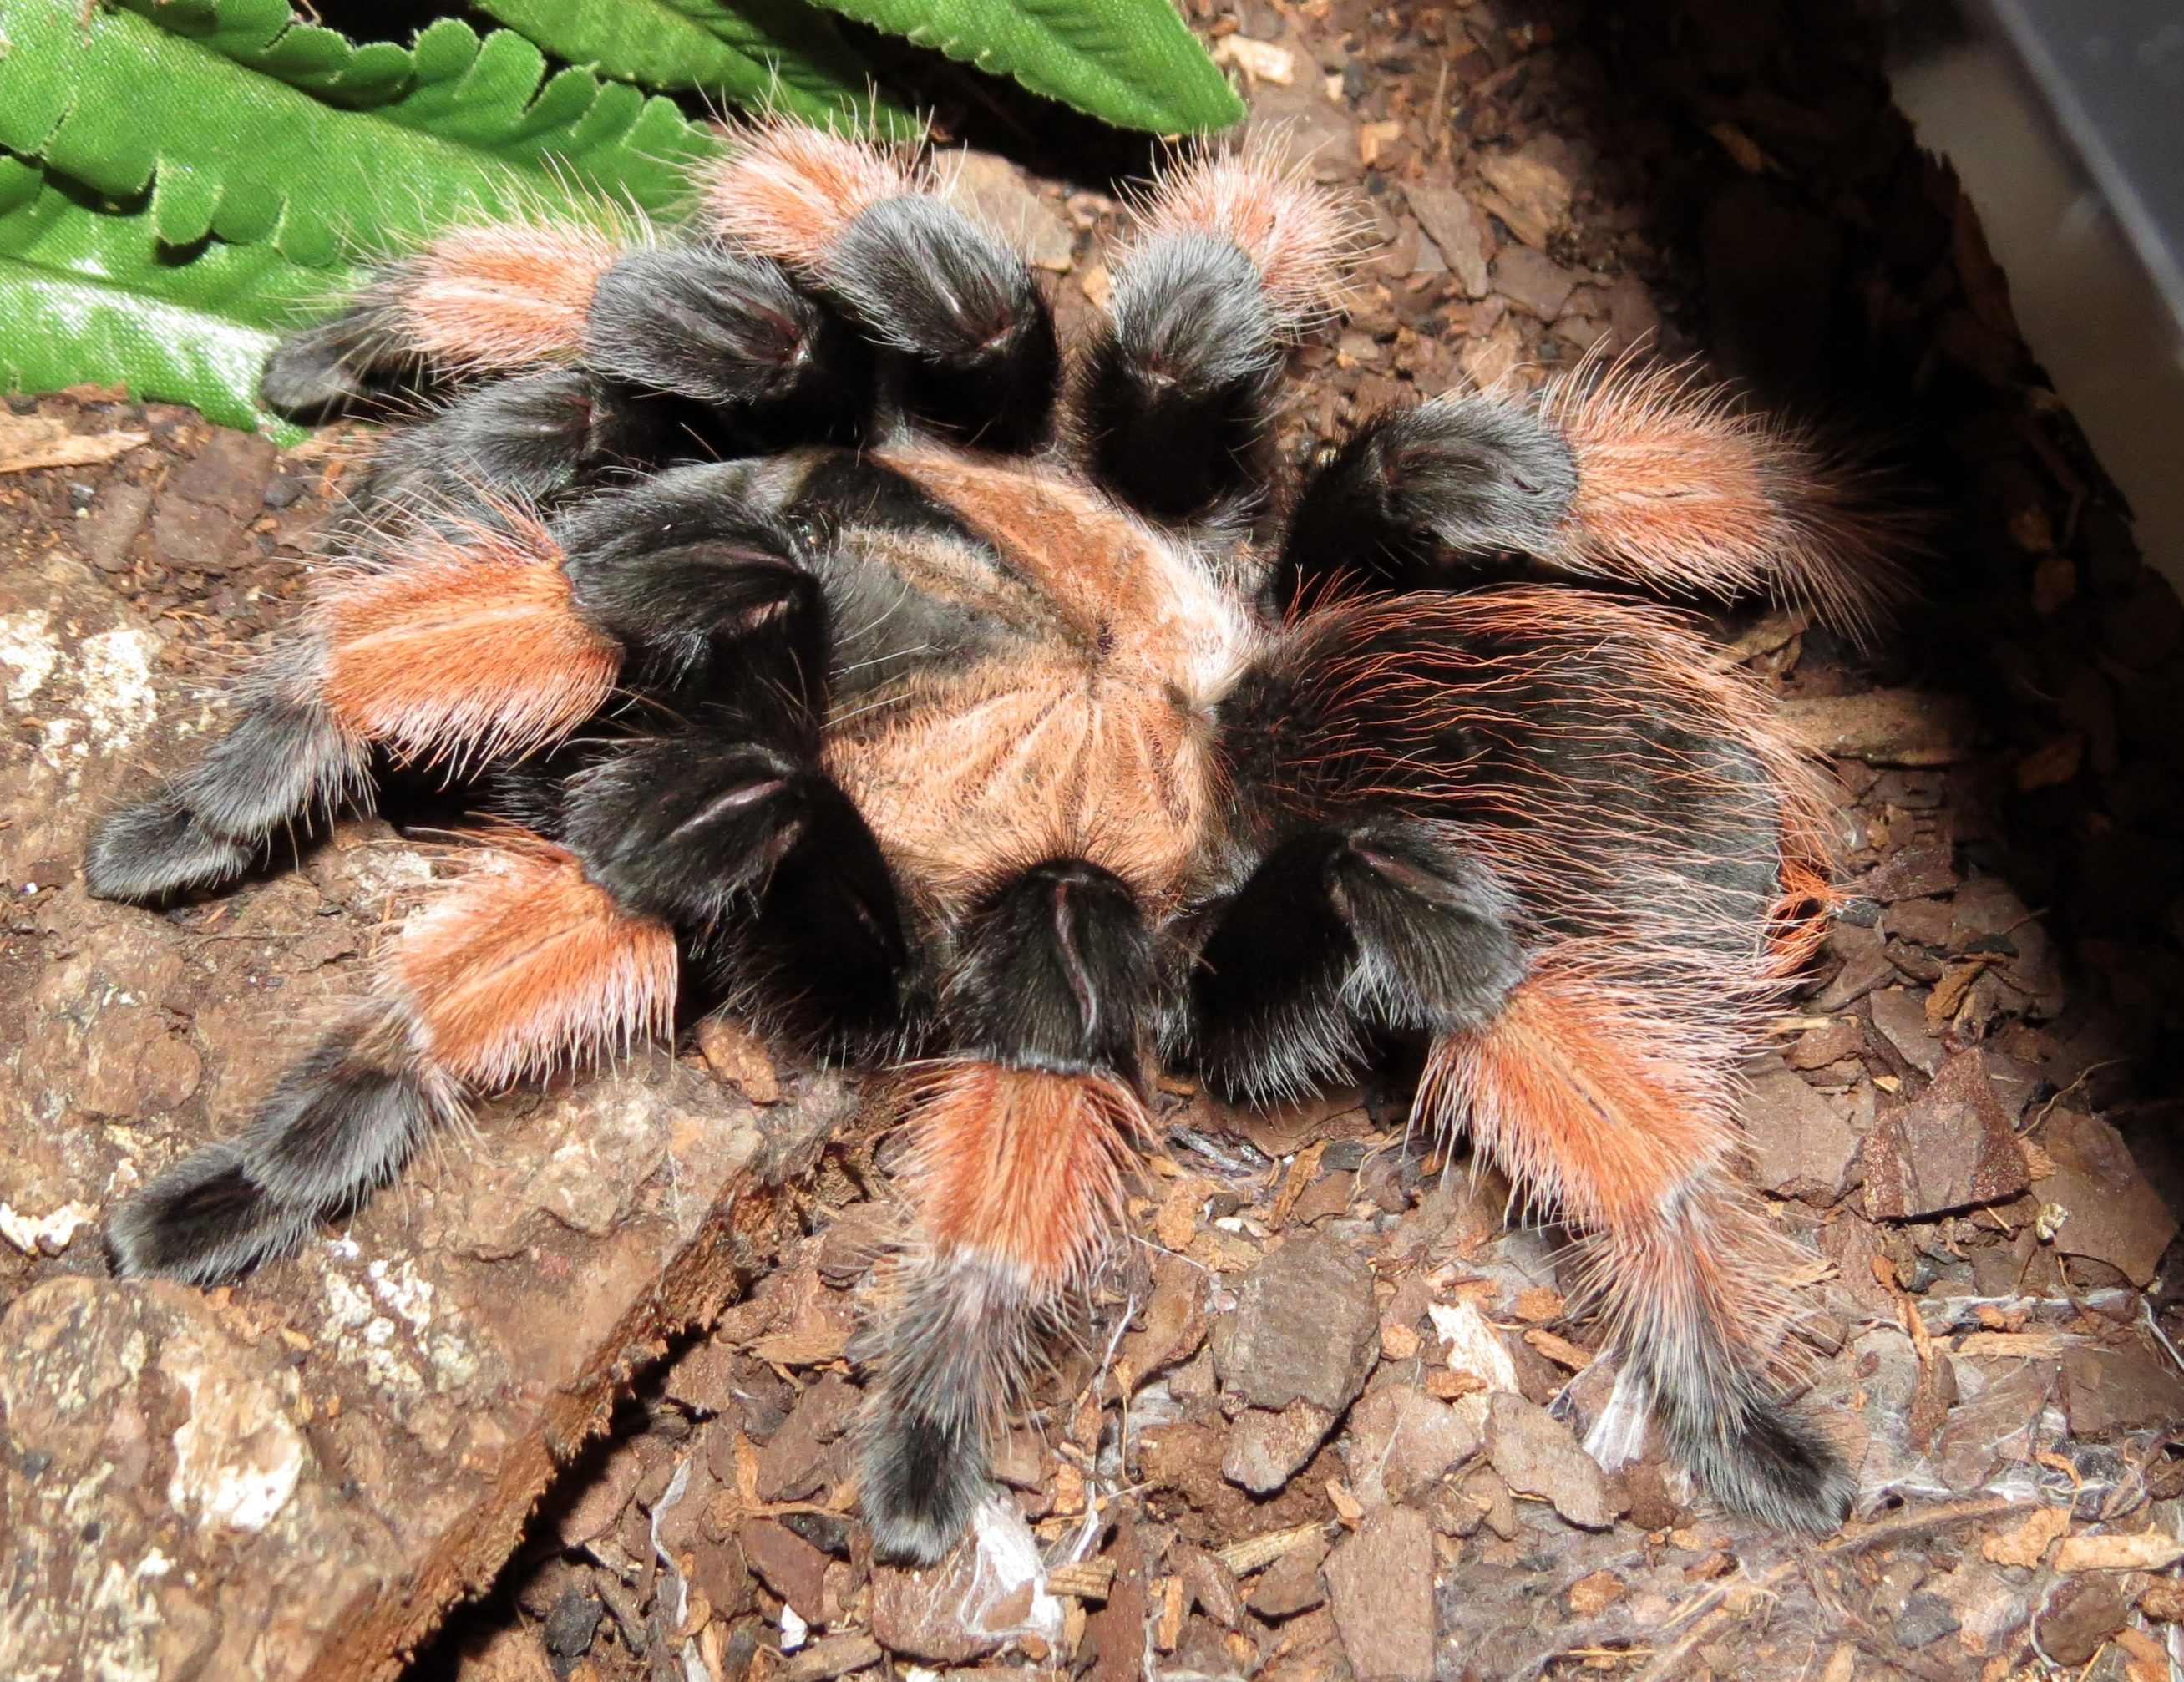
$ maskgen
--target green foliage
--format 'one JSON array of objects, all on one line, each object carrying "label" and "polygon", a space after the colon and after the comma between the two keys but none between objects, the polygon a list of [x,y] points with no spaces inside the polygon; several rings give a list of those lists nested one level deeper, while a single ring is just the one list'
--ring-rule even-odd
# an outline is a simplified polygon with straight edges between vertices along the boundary
[{"label": "green foliage", "polygon": [[180,253],[159,240],[148,210],[123,214],[101,208],[81,188],[15,159],[0,158],[0,388],[36,392],[79,383],[125,384],[139,393],[191,404],[220,423],[247,429],[261,426],[286,442],[301,437],[298,430],[269,420],[254,404],[257,377],[280,330],[310,318],[355,279],[351,271],[304,269],[289,262],[270,244],[244,246],[209,240],[198,250]]},{"label": "green foliage", "polygon": [[717,0],[480,0],[492,14],[560,57],[633,83],[671,91],[698,91],[753,109],[772,109],[827,126],[872,129],[889,139],[913,140],[923,132],[914,115],[876,90],[871,70],[842,37],[832,17],[798,0],[745,0],[733,8]]},{"label": "green foliage", "polygon": [[1028,89],[1081,109],[1115,125],[1163,133],[1214,131],[1232,125],[1245,115],[1241,102],[1167,0],[826,0],[833,8],[866,24],[1018,81]]},{"label": "green foliage", "polygon": [[[480,0],[506,27],[482,35],[454,17],[432,23],[408,46],[357,42],[292,14],[288,0],[0,0],[0,379],[21,390],[125,381],[140,393],[193,403],[218,420],[282,431],[253,407],[256,375],[277,332],[329,309],[375,262],[465,219],[528,212],[610,220],[626,209],[671,217],[686,200],[692,167],[724,150],[721,138],[654,89],[905,139],[920,132],[916,119],[881,90],[831,15],[807,0]],[[821,0],[830,10],[937,48],[1119,125],[1165,132],[1217,129],[1241,117],[1241,105],[1166,0]]]},{"label": "green foliage", "polygon": [[[162,18],[199,31],[193,36],[154,25],[131,11],[80,13],[75,0],[10,0],[3,14],[8,48],[0,58],[0,145],[120,199],[153,191],[153,217],[164,240],[188,245],[211,233],[232,244],[271,241],[292,260],[315,267],[415,242],[464,215],[511,212],[538,201],[567,201],[573,189],[625,195],[645,209],[663,209],[679,198],[688,164],[720,144],[666,101],[572,68],[546,77],[540,50],[512,31],[481,37],[458,19],[441,19],[421,33],[404,66],[371,48],[331,51],[330,31],[312,31],[309,54],[266,36],[269,0],[135,0]],[[338,108],[281,79],[276,69],[327,79],[373,104]]]}]

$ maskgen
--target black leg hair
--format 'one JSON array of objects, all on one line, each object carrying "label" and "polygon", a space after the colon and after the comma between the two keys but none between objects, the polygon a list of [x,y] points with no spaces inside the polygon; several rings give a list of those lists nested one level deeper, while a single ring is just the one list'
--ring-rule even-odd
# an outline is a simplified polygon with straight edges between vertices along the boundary
[{"label": "black leg hair", "polygon": [[1315,474],[1299,498],[1272,588],[1277,605],[1287,609],[1343,577],[1365,588],[1449,588],[1484,582],[1506,571],[1508,557],[1538,551],[1552,538],[1568,513],[1578,487],[1574,457],[1563,439],[1534,411],[1485,398],[1435,400],[1372,419]]},{"label": "black leg hair", "polygon": [[872,404],[872,359],[869,346],[822,302],[799,291],[779,265],[705,243],[635,249],[622,255],[599,281],[588,315],[582,350],[585,367],[609,380],[638,390],[673,393],[710,406],[726,437],[721,454],[753,453],[805,443],[856,441]]},{"label": "black leg hair", "polygon": [[108,1226],[107,1245],[116,1272],[125,1276],[163,1275],[210,1285],[297,1251],[319,1222],[346,1211],[398,1175],[432,1127],[460,1112],[455,1088],[418,1057],[398,1014],[382,1006],[336,1028],[314,1052],[287,1073],[242,1134],[199,1150],[172,1167],[119,1209]]},{"label": "black leg hair", "polygon": [[259,380],[259,397],[269,409],[305,424],[328,419],[380,398],[423,393],[431,381],[426,360],[410,346],[397,312],[384,303],[368,299],[331,320],[288,334],[274,350]]},{"label": "black leg hair", "polygon": [[1050,437],[1061,364],[1051,312],[1027,261],[945,203],[921,193],[883,198],[861,213],[827,251],[819,273],[826,288],[880,343],[903,354],[901,402],[913,415],[977,448],[1010,454],[1035,450]]},{"label": "black leg hair", "polygon": [[330,811],[364,786],[363,750],[321,705],[292,698],[296,685],[280,682],[276,679],[247,704],[235,727],[195,766],[170,782],[159,794],[116,810],[98,826],[86,861],[86,887],[93,897],[143,904],[231,879],[247,870],[276,830],[316,810]]},{"label": "black leg hair", "polygon": [[1271,853],[1221,913],[1191,972],[1189,1045],[1210,1086],[1240,1102],[1291,1097],[1352,1071],[1365,1055],[1365,1035],[1376,1031],[1436,1033],[1476,1026],[1494,1016],[1525,972],[1513,898],[1485,867],[1465,854],[1457,827],[1412,817],[1379,816],[1292,836]]},{"label": "black leg hair", "polygon": [[752,916],[733,927],[721,955],[720,971],[731,980],[736,1004],[829,1055],[859,1057],[898,1048],[916,1034],[922,1008],[895,881],[873,835],[850,799],[829,780],[807,776],[800,788],[800,832],[772,869]]},{"label": "black leg hair", "polygon": [[1183,521],[1218,516],[1255,498],[1265,482],[1269,404],[1285,360],[1279,323],[1265,295],[1260,270],[1237,245],[1208,233],[1181,233],[1156,240],[1117,274],[1108,323],[1093,346],[1079,402],[1095,473],[1129,504],[1157,520]]},{"label": "black leg hair", "polygon": [[1153,1007],[1150,944],[1133,894],[1119,877],[1082,860],[1065,859],[1042,864],[1017,876],[980,911],[967,931],[961,960],[947,978],[941,1003],[952,1046],[1013,1067],[1070,1073],[1102,1072],[1135,1079]]}]

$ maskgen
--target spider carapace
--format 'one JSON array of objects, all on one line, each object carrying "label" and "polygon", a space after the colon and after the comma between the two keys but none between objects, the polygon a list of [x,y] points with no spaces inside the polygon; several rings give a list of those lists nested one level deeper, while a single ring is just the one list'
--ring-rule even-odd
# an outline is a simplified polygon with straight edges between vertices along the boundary
[{"label": "spider carapace", "polygon": [[954,1543],[987,1487],[985,1449],[1050,1317],[1115,1241],[1160,1066],[1241,1102],[1284,1098],[1352,1077],[1396,1042],[1424,1055],[1418,1121],[1457,1128],[1571,1231],[1611,1347],[1684,1464],[1724,1503],[1803,1529],[1840,1521],[1852,1483],[1822,1429],[1784,1399],[1791,1250],[1735,1178],[1736,1072],[1758,1009],[1798,964],[1828,891],[1822,808],[1758,687],[1719,661],[1680,612],[1643,599],[1774,594],[1857,627],[1891,592],[1887,522],[1802,437],[1669,372],[1621,363],[1526,394],[1446,396],[1368,420],[1270,516],[1269,426],[1290,343],[1339,303],[1343,219],[1323,194],[1246,151],[1180,167],[1146,197],[1103,317],[1067,361],[1026,261],[893,154],[785,125],[747,133],[681,235],[623,246],[582,228],[504,224],[452,231],[275,354],[266,395],[292,410],[342,405],[396,380],[440,395],[381,444],[307,610],[204,759],[102,826],[87,869],[95,893],[148,903],[236,877],[291,826],[370,797],[374,759],[440,765],[480,792],[480,846],[385,952],[371,995],[281,1083],[243,1133],[173,1165],[109,1223],[118,1267],[210,1283],[286,1253],[382,1184],[472,1097],[674,1028],[681,980],[819,1053],[894,1072],[910,1127],[905,1234],[872,1329],[861,1499],[883,1554],[930,1562]]}]

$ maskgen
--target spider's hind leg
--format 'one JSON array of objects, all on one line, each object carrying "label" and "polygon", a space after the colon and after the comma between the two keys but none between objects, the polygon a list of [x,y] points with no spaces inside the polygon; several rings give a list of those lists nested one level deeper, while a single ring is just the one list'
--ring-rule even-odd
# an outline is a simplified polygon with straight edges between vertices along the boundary
[{"label": "spider's hind leg", "polygon": [[671,1022],[677,972],[674,936],[663,924],[625,911],[587,877],[571,854],[535,840],[500,848],[408,925],[380,966],[373,999],[284,1077],[243,1133],[183,1159],[114,1213],[107,1236],[118,1272],[214,1283],[295,1250],[320,1221],[346,1212],[398,1174],[432,1129],[462,1114],[467,1092],[494,1090],[571,1058],[620,1049]]},{"label": "spider's hind leg", "polygon": [[943,1024],[958,1055],[928,1068],[914,1089],[915,1148],[908,1178],[916,1226],[892,1278],[893,1301],[872,1327],[878,1344],[877,1378],[864,1416],[861,1502],[878,1551],[886,1558],[936,1563],[958,1538],[987,1488],[987,1445],[1034,1356],[1040,1323],[1100,1256],[1120,1216],[1125,1175],[1151,1128],[1135,1082],[1154,986],[1150,942],[1133,894],[1117,877],[1082,860],[1056,859],[1022,872],[994,895],[972,920],[942,996]]},{"label": "spider's hind leg", "polygon": [[1273,393],[1295,333],[1334,305],[1345,232],[1342,218],[1323,193],[1248,153],[1200,161],[1164,181],[1150,203],[1137,245],[1115,268],[1109,320],[1093,346],[1080,403],[1095,472],[1126,501],[1155,519],[1182,522],[1230,514],[1257,496],[1267,477],[1266,439]]},{"label": "spider's hind leg", "polygon": [[1025,257],[933,193],[931,181],[901,166],[889,153],[817,130],[786,125],[755,131],[707,186],[707,201],[716,226],[727,240],[786,265],[844,309],[873,342],[893,353],[900,403],[916,417],[980,448],[1011,454],[1037,450],[1050,438],[1061,359],[1050,309]]}]

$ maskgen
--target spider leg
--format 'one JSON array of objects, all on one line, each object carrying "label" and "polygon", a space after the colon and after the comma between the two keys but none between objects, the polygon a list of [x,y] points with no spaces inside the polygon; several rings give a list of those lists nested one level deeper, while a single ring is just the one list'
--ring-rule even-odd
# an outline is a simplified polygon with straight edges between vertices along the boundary
[{"label": "spider leg", "polygon": [[1886,506],[1879,482],[1791,426],[1736,408],[1723,393],[1700,386],[1684,371],[1624,365],[1571,376],[1536,397],[1445,396],[1368,420],[1313,476],[1300,497],[1272,590],[1284,609],[1341,583],[1398,590],[1460,587],[1491,580],[1505,563],[1527,557],[1571,578],[1601,580],[1677,597],[1720,599],[1757,594],[1805,605],[1846,632],[1865,633],[1905,587],[1899,558],[1912,535],[1909,518]]},{"label": "spider leg", "polygon": [[1732,1071],[1680,1053],[1691,1027],[1659,1005],[1655,978],[1635,968],[1606,963],[1573,943],[1546,951],[1501,1015],[1485,1025],[1442,1036],[1434,1044],[1418,1100],[1420,1117],[1439,1125],[1462,1125],[1524,1192],[1556,1210],[1580,1232],[1586,1291],[1612,1326],[1613,1346],[1638,1380],[1677,1457],[1719,1501],[1785,1529],[1823,1532],[1843,1522],[1856,1484],[1834,1447],[1786,1398],[1774,1378],[1793,1309],[1779,1284],[1801,1260],[1732,1176],[1737,1139]]},{"label": "spider leg", "polygon": [[1108,320],[1093,345],[1080,404],[1095,472],[1126,501],[1156,519],[1183,522],[1236,513],[1263,489],[1271,404],[1290,344],[1305,324],[1332,310],[1345,233],[1342,220],[1327,197],[1263,159],[1247,154],[1201,160],[1163,181],[1149,205],[1137,245],[1114,269]]},{"label": "spider leg", "polygon": [[560,738],[606,704],[622,661],[620,646],[575,610],[560,549],[536,521],[506,509],[494,524],[468,526],[462,542],[421,526],[376,570],[355,570],[321,590],[306,613],[301,633],[275,657],[230,735],[157,794],[114,813],[97,830],[86,865],[88,888],[97,896],[143,903],[239,875],[282,827],[366,793],[367,749],[377,743],[405,757],[460,766],[522,755]]},{"label": "spider leg", "polygon": [[671,1023],[678,962],[672,933],[663,924],[621,909],[571,853],[533,839],[504,846],[408,925],[380,966],[371,1003],[331,1031],[319,1048],[286,1075],[243,1133],[185,1158],[115,1211],[107,1237],[119,1273],[162,1274],[209,1284],[295,1250],[319,1222],[353,1209],[398,1172],[431,1129],[462,1114],[466,1092],[493,1090],[588,1055],[613,1052]]},{"label": "spider leg", "polygon": [[1049,439],[1061,361],[1050,309],[1024,257],[933,193],[931,181],[901,166],[889,153],[815,129],[784,125],[755,130],[705,186],[706,206],[716,231],[739,247],[778,261],[820,289],[891,355],[897,402],[913,416],[980,448],[1012,454],[1037,449]]},{"label": "spider leg", "polygon": [[1490,1021],[1524,975],[1513,896],[1479,861],[1466,854],[1458,826],[1383,812],[1290,835],[1266,858],[1220,915],[1190,979],[1190,1039],[1200,1070],[1213,1089],[1236,1101],[1268,1101],[1300,1094],[1353,1070],[1362,1059],[1366,1031],[1445,1033]]},{"label": "spider leg", "polygon": [[291,413],[333,409],[389,382],[431,369],[458,376],[516,370],[574,358],[594,289],[618,255],[616,242],[593,230],[566,225],[501,222],[451,231],[380,276],[344,315],[286,337],[269,360],[259,389],[269,406]]},{"label": "spider leg", "polygon": [[1440,398],[1368,420],[1310,479],[1300,495],[1272,584],[1275,602],[1286,610],[1345,584],[1401,590],[1441,587],[1493,576],[1507,556],[1535,553],[1555,541],[1576,495],[1577,476],[1572,450],[1557,431],[1526,407],[1482,398]]},{"label": "spider leg", "polygon": [[987,1487],[987,1444],[1033,1360],[1041,1323],[1098,1260],[1120,1219],[1125,1177],[1152,1128],[1134,1082],[1154,987],[1150,943],[1135,899],[1118,877],[1078,859],[1056,859],[1023,872],[994,894],[972,920],[941,995],[942,1024],[958,1055],[920,1071],[911,1088],[915,1143],[907,1181],[916,1224],[892,1279],[893,1302],[869,1328],[877,1345],[877,1376],[864,1415],[861,1501],[883,1557],[936,1563],[959,1537]]},{"label": "spider leg", "polygon": [[[1193,1027],[1211,1067],[1247,1093],[1256,1055],[1293,1085],[1340,1067],[1361,1025],[1423,1034],[1429,1049],[1417,1113],[1432,1125],[1462,1125],[1524,1190],[1578,1229],[1611,1337],[1686,1464],[1721,1501],[1792,1529],[1840,1523],[1851,1482],[1827,1440],[1786,1401],[1780,1372],[1796,1256],[1736,1184],[1735,1089],[1755,1007],[1770,996],[1797,950],[1788,908],[1825,892],[1820,815],[1801,760],[1778,737],[1758,688],[1709,666],[1705,646],[1662,611],[1580,591],[1527,588],[1348,600],[1305,616],[1241,688],[1224,724],[1248,825],[1267,838],[1268,860],[1207,941]],[[1341,855],[1396,859],[1412,874],[1376,883]],[[1261,979],[1279,956],[1294,977]],[[1485,943],[1479,916],[1512,944]],[[1456,894],[1419,895],[1436,878]]]}]

